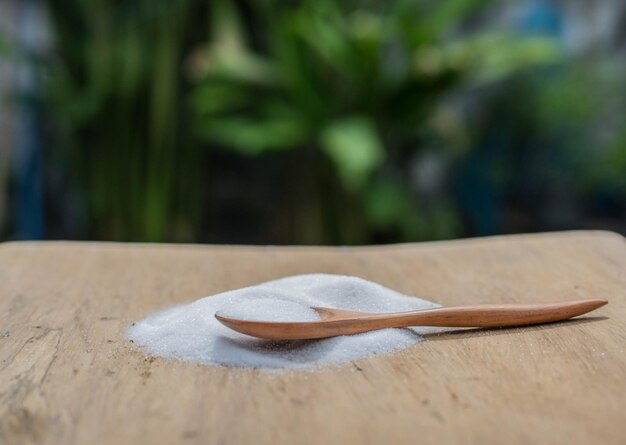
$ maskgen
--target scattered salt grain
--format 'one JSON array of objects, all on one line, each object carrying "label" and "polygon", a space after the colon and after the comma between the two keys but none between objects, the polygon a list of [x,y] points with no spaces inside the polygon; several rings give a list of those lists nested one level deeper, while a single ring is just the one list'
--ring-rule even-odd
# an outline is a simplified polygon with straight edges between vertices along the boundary
[{"label": "scattered salt grain", "polygon": [[378,330],[361,334],[317,340],[276,342],[258,339],[235,332],[219,323],[214,316],[217,311],[227,316],[249,320],[278,321],[316,321],[320,316],[309,307],[319,306],[366,312],[398,312],[439,307],[435,303],[401,294],[372,282],[356,277],[322,274],[313,274],[289,277],[218,294],[164,310],[131,325],[128,332],[128,339],[152,354],[166,358],[183,360],[210,365],[222,365],[271,369],[294,368],[311,368],[326,364],[337,364],[365,356],[384,353],[408,347],[423,339],[419,334],[429,332],[434,329],[422,327]]}]

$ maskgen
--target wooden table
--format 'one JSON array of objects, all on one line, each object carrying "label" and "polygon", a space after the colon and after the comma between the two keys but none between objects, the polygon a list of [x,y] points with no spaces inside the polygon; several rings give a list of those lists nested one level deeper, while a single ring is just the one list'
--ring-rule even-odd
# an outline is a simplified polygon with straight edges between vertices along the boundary
[{"label": "wooden table", "polygon": [[[533,443],[626,444],[626,243],[619,235],[603,232],[572,232],[418,244],[353,248],[299,247],[242,247],[89,243],[11,243],[0,246],[0,443],[109,444],[239,443],[274,444]],[[204,366],[149,357],[123,338],[128,324],[169,305],[283,276],[310,272],[323,272],[358,275],[408,294],[419,295],[446,305],[486,302],[536,302],[598,297],[609,299],[609,305],[580,320],[525,328],[471,331],[434,335],[408,349],[313,372],[268,373],[263,371]]]}]

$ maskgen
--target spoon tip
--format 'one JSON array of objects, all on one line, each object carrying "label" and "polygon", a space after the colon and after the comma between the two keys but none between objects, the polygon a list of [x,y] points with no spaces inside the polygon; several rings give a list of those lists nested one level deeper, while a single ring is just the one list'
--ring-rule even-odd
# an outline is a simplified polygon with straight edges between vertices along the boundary
[{"label": "spoon tip", "polygon": [[231,320],[233,319],[229,317],[222,314],[221,315],[221,311],[217,311],[214,315],[215,318],[222,323],[225,323]]}]

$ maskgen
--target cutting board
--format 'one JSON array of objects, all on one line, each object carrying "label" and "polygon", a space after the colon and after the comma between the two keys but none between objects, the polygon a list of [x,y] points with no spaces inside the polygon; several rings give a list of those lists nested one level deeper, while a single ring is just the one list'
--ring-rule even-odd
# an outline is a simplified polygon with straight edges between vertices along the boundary
[{"label": "cutting board", "polygon": [[[0,443],[101,444],[231,444],[392,444],[434,443],[513,444],[626,444],[626,241],[609,232],[569,232],[416,244],[350,248],[312,247],[254,247],[51,242],[41,243],[11,243],[0,245]],[[448,305],[555,301],[588,298],[607,298],[610,304],[582,318],[566,322],[512,329],[468,330],[433,335],[407,349],[308,372],[294,371],[280,373],[192,364],[150,356],[124,339],[128,324],[160,309],[223,291],[289,275],[313,272],[357,275],[399,291]]]}]

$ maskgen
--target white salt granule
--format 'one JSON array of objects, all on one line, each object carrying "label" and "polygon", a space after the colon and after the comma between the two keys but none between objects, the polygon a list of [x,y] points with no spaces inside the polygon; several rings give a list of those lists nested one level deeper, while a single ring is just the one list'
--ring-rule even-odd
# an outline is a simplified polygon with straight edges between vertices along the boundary
[{"label": "white salt granule", "polygon": [[401,294],[372,282],[356,277],[322,274],[295,276],[272,281],[203,298],[191,303],[173,307],[154,314],[130,327],[127,338],[154,355],[212,365],[223,365],[269,369],[314,367],[325,364],[335,364],[356,359],[363,356],[383,353],[407,347],[421,340],[420,333],[430,332],[433,328],[416,328],[386,329],[348,336],[342,336],[319,340],[277,341],[262,340],[235,332],[219,323],[214,316],[217,311],[227,316],[249,320],[280,321],[316,321],[320,316],[310,307],[317,306],[367,312],[398,312],[439,307],[435,303]]},{"label": "white salt granule", "polygon": [[309,306],[296,302],[284,299],[259,298],[238,303],[218,311],[219,314],[226,317],[250,321],[285,322],[296,321],[300,322],[319,321],[320,319],[319,314]]}]

